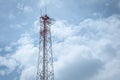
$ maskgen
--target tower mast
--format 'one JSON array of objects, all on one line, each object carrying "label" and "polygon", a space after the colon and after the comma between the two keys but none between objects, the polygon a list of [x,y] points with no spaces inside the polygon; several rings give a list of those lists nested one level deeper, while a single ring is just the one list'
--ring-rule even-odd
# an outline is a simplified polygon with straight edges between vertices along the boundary
[{"label": "tower mast", "polygon": [[44,16],[43,14],[40,18],[40,26],[39,39],[40,43],[39,41],[39,52],[38,56],[37,71],[37,76],[36,80],[54,80],[54,71],[53,60],[52,47],[51,32],[51,27],[50,27],[52,23],[52,19],[46,14]]}]

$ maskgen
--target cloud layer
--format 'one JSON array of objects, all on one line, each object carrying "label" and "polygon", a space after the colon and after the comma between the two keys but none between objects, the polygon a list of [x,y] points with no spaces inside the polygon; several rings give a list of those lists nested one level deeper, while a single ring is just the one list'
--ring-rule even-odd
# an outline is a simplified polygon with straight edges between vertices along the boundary
[{"label": "cloud layer", "polygon": [[[119,41],[120,39],[119,35],[120,29],[119,30],[120,24],[120,16],[116,15],[106,18],[98,19],[99,20],[90,19],[86,19],[81,22],[80,23],[80,24],[76,26],[68,24],[68,22],[66,26],[66,22],[61,22],[56,23],[52,28],[54,33],[54,30],[56,34],[54,35],[58,37],[55,39],[62,39],[62,41],[59,41],[53,44],[53,49],[54,53],[57,57],[58,60],[55,62],[55,66],[56,80],[99,80],[113,80],[114,78],[117,80],[119,80],[119,64],[115,64],[119,62],[119,57],[120,53],[119,48],[120,50],[120,45]],[[66,34],[62,36],[58,34]],[[60,27],[58,26],[62,24],[62,26]],[[117,69],[115,68],[113,67],[117,67]],[[112,71],[111,69],[112,67]]]},{"label": "cloud layer", "polygon": [[[56,22],[52,27],[51,25],[52,30],[53,48],[54,58],[55,76],[55,80],[105,80],[119,80],[120,68],[119,61],[120,63],[120,42],[119,44],[120,36],[119,38],[120,30],[120,16],[118,15],[114,15],[107,18],[93,19],[86,19],[80,22],[79,25],[75,25],[71,24],[66,21],[60,21],[62,20],[56,21]],[[34,38],[30,35],[32,34],[28,32],[29,33],[22,34],[21,37],[16,43],[17,48],[12,55],[7,56],[10,59],[6,59],[6,56],[4,57],[0,57],[0,60],[2,60],[2,62],[0,65],[5,66],[11,71],[9,74],[16,69],[20,75],[20,80],[30,80],[35,79],[36,75],[36,70],[38,47],[33,43],[36,43]],[[37,29],[38,31],[39,25],[35,20],[35,25],[33,30],[36,32]],[[0,70],[0,75],[5,75],[5,72]],[[5,62],[9,61],[8,62],[8,63]],[[36,34],[35,32],[34,35]],[[7,64],[9,63],[10,65]]]}]

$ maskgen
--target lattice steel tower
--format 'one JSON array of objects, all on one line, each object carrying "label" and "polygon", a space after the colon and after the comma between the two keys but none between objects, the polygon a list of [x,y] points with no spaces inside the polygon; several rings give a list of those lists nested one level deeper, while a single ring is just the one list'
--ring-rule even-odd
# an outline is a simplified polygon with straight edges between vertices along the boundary
[{"label": "lattice steel tower", "polygon": [[39,53],[38,57],[37,72],[37,76],[36,80],[54,80],[54,70],[53,61],[52,46],[51,33],[51,29],[50,27],[53,21],[46,13],[45,15],[44,15],[40,17],[40,30],[39,37],[40,35],[39,40],[40,40],[39,45]]}]

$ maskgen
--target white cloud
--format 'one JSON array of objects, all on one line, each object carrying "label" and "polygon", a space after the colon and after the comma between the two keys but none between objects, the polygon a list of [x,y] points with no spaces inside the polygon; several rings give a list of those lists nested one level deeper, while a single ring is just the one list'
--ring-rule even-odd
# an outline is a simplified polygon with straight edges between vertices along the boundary
[{"label": "white cloud", "polygon": [[[97,20],[91,19],[86,19],[82,21],[81,21],[79,25],[74,25],[65,21],[56,21],[56,22],[52,27],[51,25],[52,30],[53,46],[53,52],[56,59],[55,64],[54,62],[55,68],[55,79],[58,80],[81,80],[79,79],[86,80],[84,79],[89,80],[89,79],[94,80],[118,80],[120,77],[119,78],[120,70],[120,42],[120,35],[119,37],[120,31],[120,16],[115,15],[107,18],[95,19]],[[36,60],[37,58],[38,49],[34,44],[35,40],[29,34],[23,34],[18,41],[15,42],[15,46],[17,44],[16,50],[12,53],[6,56],[6,54],[4,57],[0,56],[0,68],[5,66],[5,70],[0,70],[0,75],[4,76],[5,75],[10,73],[14,71],[17,66],[21,74],[20,77],[21,80],[30,80],[35,78],[36,72],[36,68],[35,66],[37,62]],[[40,8],[42,8],[49,5],[54,5],[54,7],[58,6],[59,7],[63,5],[65,1],[59,0],[39,0],[38,6],[39,4]],[[103,0],[99,2],[98,0],[88,0],[85,2],[84,0],[78,0],[78,5],[76,7],[80,8],[84,6],[89,4],[89,6],[88,7],[94,4],[95,5],[99,3],[100,4],[107,1],[108,0]],[[31,6],[24,5],[24,4],[25,3],[21,4],[18,3],[17,8],[25,13],[30,13],[33,11]],[[65,2],[66,6],[63,7],[65,8],[70,6],[70,2],[73,8],[73,2],[77,5],[77,1],[72,1],[66,0]],[[38,31],[40,26],[38,21],[34,23],[37,30]],[[4,49],[7,51],[11,51],[11,48],[12,47],[8,46]],[[8,19],[15,19],[14,15],[10,14]],[[93,13],[94,16],[98,16],[101,14],[97,13]],[[21,29],[21,25],[17,24],[16,27]],[[3,48],[1,49],[0,47],[0,52],[2,52]],[[14,28],[12,24],[11,28]],[[118,2],[118,6],[119,8],[119,4]]]},{"label": "white cloud", "polygon": [[[0,75],[3,76],[9,75],[10,73],[14,72],[15,68],[16,69],[16,73],[17,71],[19,75],[21,72],[20,79],[21,80],[33,80],[36,76],[36,72],[37,60],[38,48],[34,46],[34,42],[33,44],[34,40],[31,38],[30,34],[26,33],[24,34],[22,34],[19,40],[14,43],[17,47],[17,49],[12,53],[14,54],[9,54],[4,57],[0,56]],[[6,51],[9,51],[11,48],[8,46],[5,47]],[[1,69],[2,68],[4,69]]]},{"label": "white cloud", "polygon": [[104,69],[100,71],[98,75],[91,79],[92,80],[119,80],[120,78],[119,73],[120,75],[120,67],[119,62],[120,64],[120,58],[116,57],[118,58],[114,59],[112,62],[108,62],[107,65],[106,63]]},{"label": "white cloud", "polygon": [[11,57],[17,61],[20,65],[19,64],[18,70],[20,71],[21,75],[20,76],[20,80],[33,80],[36,76],[36,66],[34,65],[37,65],[37,60],[38,48],[34,46],[34,42],[33,44],[34,40],[31,38],[30,34],[26,33],[20,36],[22,37],[16,42],[18,46],[15,52]]},{"label": "white cloud", "polygon": [[6,67],[6,69],[1,71],[0,70],[1,74],[2,75],[8,74],[15,70],[18,64],[17,63],[14,59],[9,58],[0,56],[0,66]]},{"label": "white cloud", "polygon": [[60,39],[61,39],[72,36],[74,34],[75,30],[74,26],[70,25],[65,21],[56,21],[56,22],[53,27],[52,25],[51,28],[52,30],[51,31],[53,36],[58,37]]},{"label": "white cloud", "polygon": [[[95,80],[109,80],[111,77],[112,79],[111,80],[113,80],[114,77],[118,77],[118,76],[120,73],[120,72],[116,70],[119,70],[119,67],[115,67],[118,69],[112,69],[114,70],[110,71],[113,67],[111,66],[118,66],[120,65],[113,61],[115,60],[119,61],[116,58],[118,54],[119,56],[120,45],[119,41],[120,39],[119,35],[120,31],[120,16],[118,15],[114,15],[107,18],[102,18],[94,20],[95,19],[86,19],[80,22],[80,24],[76,26],[66,22],[67,21],[56,21],[56,22],[52,27],[51,25],[52,33],[52,37],[54,41],[53,44],[53,52],[56,59],[57,57],[57,59],[54,64],[55,64],[55,79],[58,80],[78,80],[82,79],[83,80],[87,80],[91,79],[92,80],[95,78]],[[35,30],[39,30],[37,25],[36,27],[37,29]],[[110,64],[111,68],[107,66]],[[105,76],[101,75],[104,74]]]},{"label": "white cloud", "polygon": [[[119,36],[120,30],[120,17],[116,15],[109,17],[95,20],[93,19],[86,19],[82,21],[81,21],[79,25],[73,25],[69,23],[66,21],[56,21],[56,22],[52,27],[51,25],[52,31],[52,38],[54,39],[53,46],[53,50],[54,56],[56,59],[54,63],[55,69],[55,79],[58,80],[81,80],[79,79],[86,80],[97,80],[101,79],[104,80],[108,79],[113,78],[119,75],[119,57],[116,57],[119,55],[120,45],[119,40],[120,40]],[[27,80],[34,79],[36,74],[36,70],[35,66],[37,63],[36,58],[37,60],[37,55],[38,49],[34,44],[34,40],[29,33],[27,33],[22,35],[20,39],[16,42],[18,46],[17,47],[14,54],[9,57],[16,61],[20,64],[19,69],[21,69],[21,74],[20,79],[23,80]],[[38,21],[35,21],[34,25],[35,31],[36,33],[38,31],[40,26],[39,27]],[[106,73],[106,76],[102,75]],[[115,67],[113,66],[117,67],[114,69],[113,68]],[[15,64],[14,62],[13,60],[13,64]],[[112,68],[113,70],[111,71],[110,71]],[[9,62],[12,63],[12,61]],[[112,76],[112,77],[109,76],[113,75]]]},{"label": "white cloud", "polygon": [[35,80],[36,78],[36,67],[32,66],[30,67],[29,67],[23,70],[21,74],[20,80]]},{"label": "white cloud", "polygon": [[[112,64],[108,66],[118,66],[120,65],[112,61],[116,60],[117,55],[119,55],[119,51],[120,49],[118,48],[120,45],[119,40],[120,40],[119,36],[120,30],[119,25],[120,27],[120,19],[118,15],[114,16],[113,16],[106,18],[98,19],[100,20],[87,19],[81,22],[80,22],[79,26],[74,26],[74,27],[70,25],[66,25],[65,26],[64,22],[60,22],[64,24],[64,25],[60,25],[60,24],[53,26],[57,28],[57,26],[61,27],[61,28],[58,28],[57,33],[61,33],[60,35],[63,34],[64,37],[65,35],[65,38],[60,36],[58,35],[60,34],[56,34],[57,37],[64,38],[64,40],[53,44],[53,50],[54,54],[58,57],[58,59],[55,63],[55,67],[56,79],[59,80],[74,80],[72,79],[78,80],[82,79],[83,80],[89,80],[90,77],[91,79],[92,80],[94,76],[98,77],[94,80],[104,80],[112,78],[111,80],[116,76],[118,77],[119,73],[119,67],[116,68],[118,69],[114,69],[113,72],[111,71],[110,74],[103,76],[102,75],[100,79],[97,75],[99,74],[100,75],[109,73],[109,71],[107,71],[108,69],[109,68],[105,66],[109,63],[110,64]],[[67,30],[69,30],[68,34],[64,32],[66,32],[66,29],[63,28],[63,27],[67,28]],[[106,72],[101,73],[104,67],[105,71]],[[94,68],[92,68],[90,66],[91,64]],[[94,61],[99,61],[94,63]],[[109,70],[111,70],[113,67],[110,69]],[[88,71],[88,72],[86,71],[87,69]],[[83,64],[88,64],[86,65]],[[83,67],[80,66],[85,66]],[[111,75],[112,77],[109,76]],[[116,79],[118,80],[118,78]],[[54,31],[53,32],[54,34]],[[89,61],[86,61],[87,60]],[[88,74],[89,73],[91,74]],[[83,74],[85,75],[82,75]],[[104,77],[106,78],[103,78]]]},{"label": "white cloud", "polygon": [[19,63],[20,61],[21,66],[26,67],[31,66],[29,65],[34,65],[35,63],[38,51],[38,48],[34,46],[33,41],[33,40],[30,36],[29,34],[23,34],[20,39],[19,39],[17,43],[19,44],[19,45],[15,53],[12,57],[12,58],[16,59]]}]

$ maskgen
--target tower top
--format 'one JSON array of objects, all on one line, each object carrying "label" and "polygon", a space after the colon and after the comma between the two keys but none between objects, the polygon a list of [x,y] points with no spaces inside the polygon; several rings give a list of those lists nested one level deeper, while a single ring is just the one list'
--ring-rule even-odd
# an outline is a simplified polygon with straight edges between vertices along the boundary
[{"label": "tower top", "polygon": [[46,14],[40,17],[41,23],[42,21],[44,25],[45,22],[46,25],[50,25],[54,23],[55,20],[51,18]]}]

